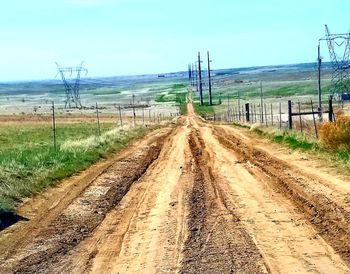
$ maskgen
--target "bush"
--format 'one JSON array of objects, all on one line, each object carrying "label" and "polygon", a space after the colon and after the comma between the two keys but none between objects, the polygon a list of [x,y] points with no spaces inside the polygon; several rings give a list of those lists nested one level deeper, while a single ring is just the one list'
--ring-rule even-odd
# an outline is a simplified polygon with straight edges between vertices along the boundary
[{"label": "bush", "polygon": [[344,115],[340,115],[335,123],[328,122],[322,125],[320,132],[320,137],[323,144],[326,148],[333,150],[350,150],[350,117]]}]

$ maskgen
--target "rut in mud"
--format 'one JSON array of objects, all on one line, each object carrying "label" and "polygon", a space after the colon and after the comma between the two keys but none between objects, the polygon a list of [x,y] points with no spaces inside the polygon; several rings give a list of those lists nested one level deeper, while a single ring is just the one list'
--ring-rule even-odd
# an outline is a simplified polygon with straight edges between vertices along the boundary
[{"label": "rut in mud", "polygon": [[225,194],[215,180],[210,165],[210,160],[203,141],[200,137],[198,133],[193,131],[190,137],[189,141],[193,159],[194,182],[189,197],[189,218],[188,223],[189,235],[186,241],[184,251],[184,259],[181,273],[235,273],[239,272],[250,273],[267,273],[264,263],[258,250],[251,238],[241,225],[239,218],[235,215],[233,206],[229,204],[224,196]]},{"label": "rut in mud", "polygon": [[[283,160],[274,156],[274,148],[263,144],[265,150],[256,147],[257,140],[242,130],[204,123],[193,112],[193,107],[189,103],[187,116],[180,118],[177,126],[157,131],[129,149],[107,166],[89,182],[85,182],[79,190],[72,193],[62,191],[52,197],[63,202],[48,209],[44,201],[40,217],[34,217],[27,222],[21,222],[14,228],[0,233],[0,273],[7,273],[173,273],[285,273],[294,272],[349,273],[350,256],[349,213],[350,182],[335,177],[333,181],[322,173],[316,175]],[[33,220],[42,220],[41,226],[32,224]]]},{"label": "rut in mud", "polygon": [[[274,158],[263,151],[248,145],[242,140],[232,135],[227,136],[224,130],[220,129],[215,129],[215,135],[220,143],[236,152],[240,161],[245,162],[249,161],[269,176],[269,182],[276,190],[284,194],[291,200],[295,202],[298,207],[303,211],[310,221],[317,229],[324,239],[326,239],[334,248],[337,253],[346,261],[350,263],[350,212],[334,202],[322,193],[317,192],[308,185],[307,181],[312,181],[311,179],[301,174],[296,170],[292,170],[287,164]],[[315,182],[317,185],[321,182]]]}]

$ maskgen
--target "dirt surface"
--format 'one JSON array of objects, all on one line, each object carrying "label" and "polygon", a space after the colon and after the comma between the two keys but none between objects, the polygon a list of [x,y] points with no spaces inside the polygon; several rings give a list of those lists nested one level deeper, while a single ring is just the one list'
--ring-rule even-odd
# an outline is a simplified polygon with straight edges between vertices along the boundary
[{"label": "dirt surface", "polygon": [[26,202],[17,212],[30,220],[19,222],[0,233],[0,273],[305,273],[350,273],[350,183],[348,179],[340,176],[304,155],[290,153],[255,137],[247,131],[229,126],[208,124],[204,122],[194,114],[192,105],[188,103],[188,115],[180,118],[177,127],[157,130],[114,157],[95,166]]}]

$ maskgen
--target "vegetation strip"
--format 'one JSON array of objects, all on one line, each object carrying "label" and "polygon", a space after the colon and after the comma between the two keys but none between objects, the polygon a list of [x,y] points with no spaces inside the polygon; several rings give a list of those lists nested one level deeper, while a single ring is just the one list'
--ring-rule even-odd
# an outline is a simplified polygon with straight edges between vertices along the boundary
[{"label": "vegetation strip", "polygon": [[[325,135],[328,129],[328,124],[332,123],[326,123],[326,128],[322,127],[321,130],[321,140],[317,141],[311,140],[300,134],[294,131],[273,131],[272,133],[264,130],[263,128],[256,128],[248,126],[235,123],[234,126],[250,129],[255,133],[260,136],[268,139],[276,143],[285,145],[291,149],[295,150],[298,149],[308,152],[316,152],[326,160],[331,164],[329,165],[335,166],[339,169],[343,164],[347,167],[341,171],[349,174],[348,168],[350,157],[350,151],[347,145],[339,144],[336,148],[328,147],[323,136],[325,136],[326,142],[330,142],[328,141],[329,135]],[[344,127],[345,131],[349,129],[349,127]],[[350,135],[342,134],[348,137]]]}]

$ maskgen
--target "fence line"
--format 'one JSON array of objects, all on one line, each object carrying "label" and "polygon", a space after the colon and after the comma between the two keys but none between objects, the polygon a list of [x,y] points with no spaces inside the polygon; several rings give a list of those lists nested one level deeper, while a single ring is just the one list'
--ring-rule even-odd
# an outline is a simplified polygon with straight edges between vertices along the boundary
[{"label": "fence line", "polygon": [[[318,129],[323,119],[323,114],[328,114],[328,121],[333,122],[335,121],[335,117],[333,107],[333,101],[331,96],[328,102],[328,109],[321,112],[319,109],[315,109],[312,100],[308,104],[304,103],[302,108],[301,102],[294,103],[290,100],[288,100],[286,105],[280,102],[275,105],[271,103],[269,109],[266,103],[262,105],[253,103],[245,103],[240,109],[232,104],[225,112],[221,112],[205,113],[202,115],[205,120],[216,122],[223,122],[230,123],[241,122],[253,124],[254,123],[258,123],[265,126],[277,127],[280,129],[294,129],[299,130],[303,134],[314,136],[317,140],[318,136]],[[298,122],[293,120],[293,116],[298,116]],[[287,111],[283,111],[283,105],[287,107]],[[316,114],[321,120],[317,123]],[[312,123],[312,131],[310,127]],[[308,129],[308,124],[310,124]]]}]

